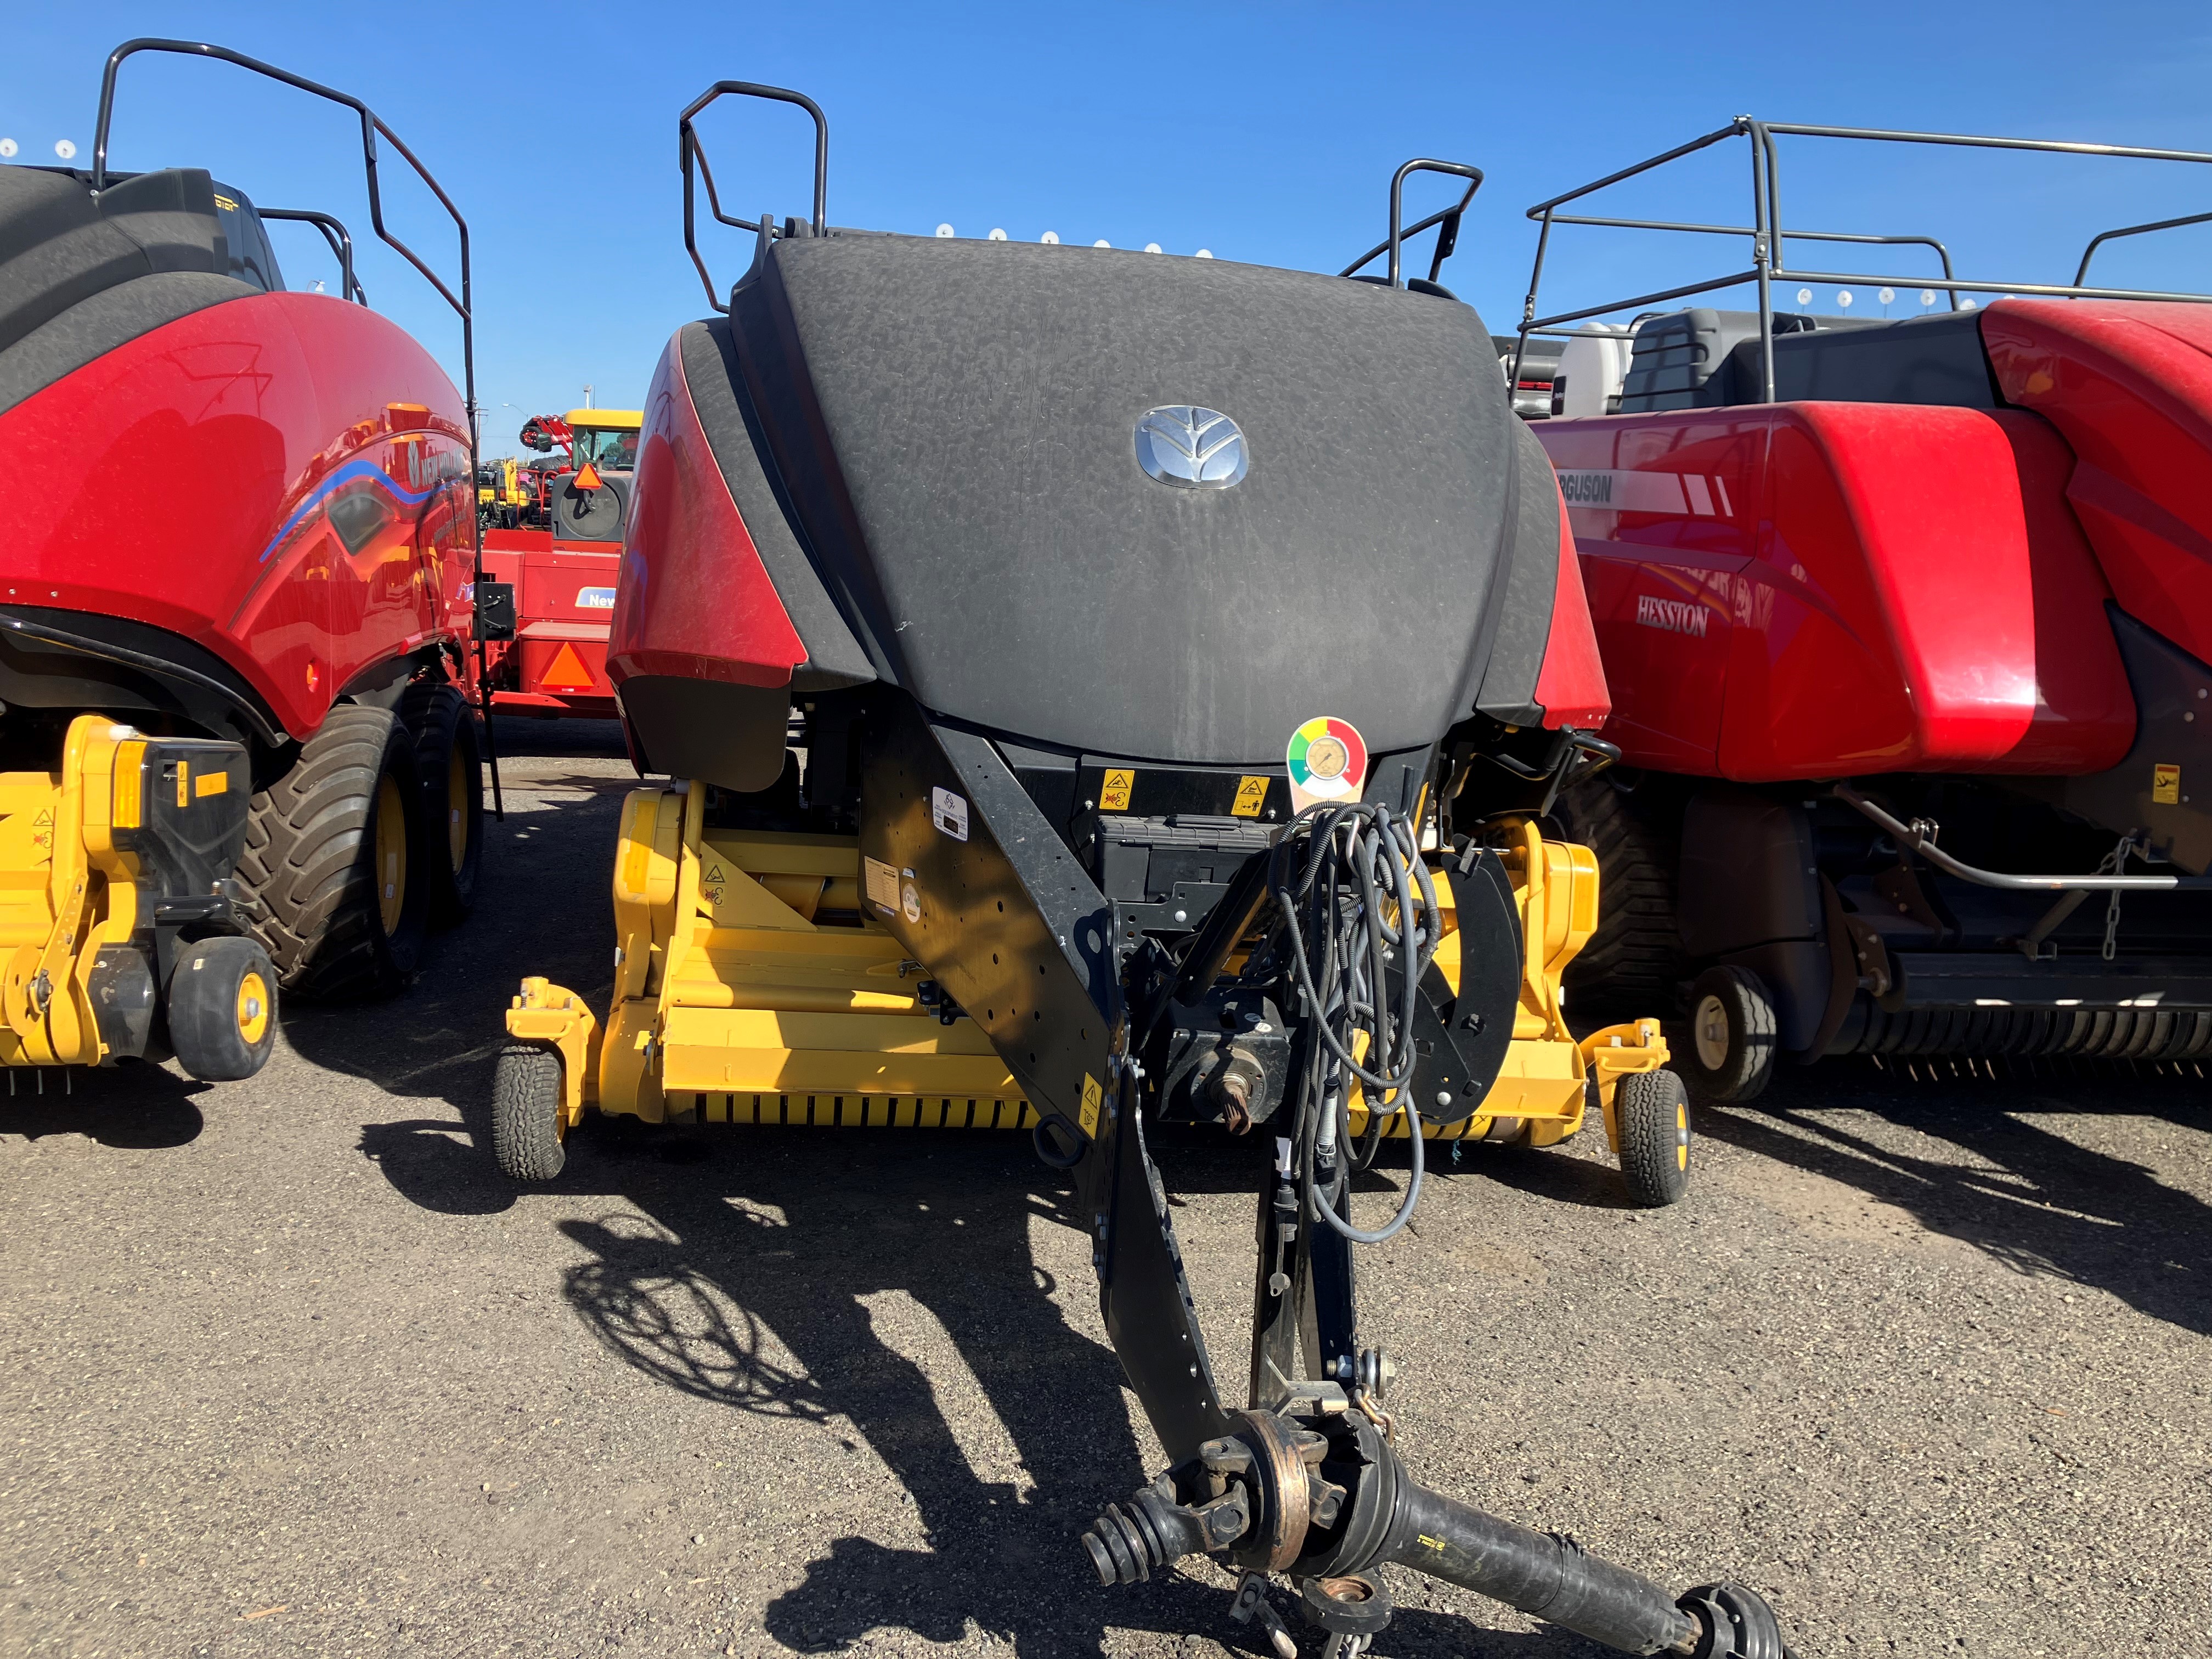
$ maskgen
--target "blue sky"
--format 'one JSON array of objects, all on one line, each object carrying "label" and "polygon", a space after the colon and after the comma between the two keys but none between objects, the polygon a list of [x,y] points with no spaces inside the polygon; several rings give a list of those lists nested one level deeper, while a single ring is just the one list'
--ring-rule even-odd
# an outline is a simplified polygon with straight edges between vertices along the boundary
[{"label": "blue sky", "polygon": [[[0,131],[32,161],[70,139],[88,161],[100,63],[115,43],[139,33],[213,40],[353,91],[374,106],[440,176],[471,221],[486,453],[503,453],[523,413],[596,401],[635,407],[668,333],[706,308],[680,242],[674,115],[712,79],[743,78],[799,87],[831,118],[830,219],[878,229],[1041,235],[1332,270],[1382,237],[1389,171],[1417,153],[1475,162],[1489,175],[1445,279],[1501,332],[1516,322],[1534,240],[1528,204],[1749,112],[1773,120],[1913,127],[2212,150],[2212,6],[2130,0],[2099,4],[1856,3],[1307,6],[1215,3],[1086,7],[836,4],[426,5],[396,0],[374,8],[46,3],[12,8],[0,70]],[[1931,231],[1950,241],[1963,276],[2065,281],[2088,234],[2112,225],[2212,209],[2212,169],[1800,144],[1785,153],[1785,223],[1847,231]],[[118,167],[204,165],[265,205],[325,207],[368,236],[356,137],[347,116],[218,64],[141,57],[125,67],[111,161]],[[1739,245],[1584,234],[1555,251],[1545,309],[1609,298],[1747,264]],[[703,127],[732,210],[804,213],[811,152],[803,115],[724,106]],[[1748,166],[1741,140],[1614,203],[1622,214],[1743,221]],[[2100,260],[2100,280],[2212,289],[2212,225],[2124,245]],[[360,260],[369,295],[459,371],[458,332],[430,291],[380,247]],[[394,228],[453,269],[452,232],[386,168]],[[335,270],[296,228],[279,246],[293,287]],[[708,244],[725,285],[747,257],[740,237]],[[1898,260],[1899,312],[1918,308],[1910,255]]]}]

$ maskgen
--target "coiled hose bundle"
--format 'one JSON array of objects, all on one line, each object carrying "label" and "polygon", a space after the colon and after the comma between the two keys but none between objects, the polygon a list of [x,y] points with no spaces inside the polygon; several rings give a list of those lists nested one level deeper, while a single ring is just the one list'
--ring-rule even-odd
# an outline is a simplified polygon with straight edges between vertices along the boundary
[{"label": "coiled hose bundle", "polygon": [[[1380,805],[1346,803],[1310,806],[1294,819],[1271,853],[1267,879],[1279,923],[1271,955],[1292,979],[1309,1032],[1293,1097],[1299,1182],[1315,1217],[1354,1243],[1377,1243],[1396,1234],[1414,1213],[1424,1176],[1423,1136],[1412,1086],[1418,1059],[1413,1034],[1421,984],[1441,937],[1433,880],[1421,859],[1414,819]],[[1351,1176],[1371,1162],[1387,1125],[1403,1113],[1413,1159],[1409,1183],[1395,1214],[1379,1229],[1359,1230],[1347,1216]],[[1369,1119],[1358,1155],[1349,1156],[1351,1091],[1354,1083],[1362,1090]]]}]

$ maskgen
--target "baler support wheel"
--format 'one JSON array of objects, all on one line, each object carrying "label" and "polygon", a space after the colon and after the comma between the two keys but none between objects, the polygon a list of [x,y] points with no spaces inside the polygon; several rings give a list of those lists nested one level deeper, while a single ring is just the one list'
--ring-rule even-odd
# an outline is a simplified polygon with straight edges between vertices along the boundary
[{"label": "baler support wheel", "polygon": [[562,1109],[562,1060],[556,1052],[536,1045],[510,1044],[498,1057],[493,1104],[493,1146],[496,1165],[513,1180],[527,1182],[549,1181],[558,1176],[566,1163],[566,1117]]},{"label": "baler support wheel", "polygon": [[1757,1097],[1771,1080],[1777,1056],[1777,1020],[1773,1003],[1764,981],[1753,970],[1738,965],[1721,965],[1708,969],[1695,981],[1691,998],[1692,1037],[1689,1059],[1705,1093],[1721,1102],[1746,1102]]}]

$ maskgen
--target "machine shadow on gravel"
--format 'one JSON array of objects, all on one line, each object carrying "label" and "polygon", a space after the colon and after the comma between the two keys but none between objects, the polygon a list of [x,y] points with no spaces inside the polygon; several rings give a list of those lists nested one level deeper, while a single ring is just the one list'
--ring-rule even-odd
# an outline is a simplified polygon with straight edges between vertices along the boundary
[{"label": "machine shadow on gravel", "polygon": [[[2208,1127],[2201,1087],[2169,1079],[2086,1079],[1917,1089],[1870,1073],[1858,1088],[1784,1076],[1752,1107],[1701,1106],[1698,1128],[1711,1138],[1847,1184],[1913,1215],[1931,1231],[1970,1243],[2025,1275],[2062,1278],[2106,1291],[2146,1315],[2199,1334],[2212,1334],[2212,1304],[2200,1266],[2212,1250],[2212,1206],[2160,1180],[2151,1169],[2100,1152],[2013,1114],[2061,1112],[2090,1116],[2125,1110]],[[1997,1167],[1994,1172],[1879,1145],[1832,1116],[1835,1108],[1864,1109],[1894,1126],[1946,1140]],[[2175,1106],[2184,1099],[2199,1109],[2184,1115]]]},{"label": "machine shadow on gravel", "polygon": [[78,1135],[106,1147],[130,1150],[163,1150],[183,1146],[198,1137],[205,1123],[198,1102],[214,1085],[185,1079],[161,1066],[135,1063],[112,1068],[54,1068],[43,1072],[26,1070],[12,1073],[12,1090],[0,1095],[0,1136],[34,1140],[51,1135]]},{"label": "machine shadow on gravel", "polygon": [[[1146,1596],[1112,1598],[1092,1582],[1074,1542],[1103,1491],[1142,1481],[1145,1461],[1123,1411],[1096,1408],[1120,1398],[1123,1378],[1112,1351],[1071,1328],[1060,1301],[1094,1294],[1089,1274],[1065,1285],[1034,1260],[1033,1226],[1076,1227],[1069,1191],[1013,1136],[708,1127],[626,1133],[609,1124],[582,1138],[574,1161],[550,1190],[618,1194],[625,1208],[559,1229],[586,1256],[567,1272],[563,1293],[608,1352],[664,1386],[743,1412],[854,1431],[884,1460],[912,1501],[929,1547],[902,1550],[857,1534],[825,1540],[799,1585],[768,1602],[762,1617],[771,1638],[796,1653],[842,1651],[887,1628],[948,1644],[975,1626],[1036,1656],[1104,1652],[1109,1628],[1206,1633],[1261,1654],[1227,1618],[1224,1589],[1182,1572],[1160,1574]],[[1034,1486],[986,1480],[971,1466],[927,1373],[878,1335],[869,1298],[901,1291],[935,1317],[959,1351]],[[1243,1149],[1192,1140],[1168,1149],[1179,1191],[1238,1191],[1248,1186]],[[1465,1623],[1408,1610],[1376,1645],[1378,1656],[1464,1653]],[[1559,1634],[1496,1637],[1484,1652],[1566,1658],[1601,1650]],[[1224,1370],[1241,1370],[1242,1352],[1216,1355]]]},{"label": "machine shadow on gravel", "polygon": [[443,1103],[460,1120],[442,1113],[362,1126],[362,1147],[399,1190],[424,1208],[451,1213],[493,1213],[511,1206],[516,1192],[478,1148],[489,1146],[489,1107],[495,1057],[504,1043],[504,1000],[526,972],[564,973],[604,998],[613,945],[605,866],[624,795],[640,781],[633,774],[593,772],[563,763],[571,757],[620,758],[619,732],[605,721],[503,721],[497,727],[509,770],[505,820],[485,817],[486,852],[472,924],[435,940],[425,969],[404,994],[384,1004],[353,1007],[302,1005],[286,1012],[289,1044],[313,1065],[371,1081],[389,1095]]}]

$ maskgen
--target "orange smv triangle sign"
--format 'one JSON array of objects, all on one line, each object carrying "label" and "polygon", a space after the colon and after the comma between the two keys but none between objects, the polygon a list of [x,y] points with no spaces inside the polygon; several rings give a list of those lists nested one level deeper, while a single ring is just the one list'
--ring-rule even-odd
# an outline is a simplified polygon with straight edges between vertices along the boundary
[{"label": "orange smv triangle sign", "polygon": [[572,643],[563,642],[541,679],[541,684],[550,690],[589,690],[594,686],[593,677]]}]

